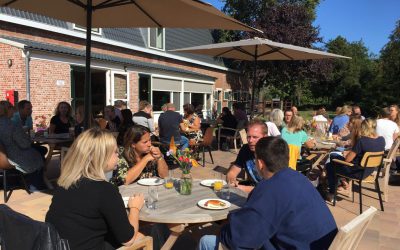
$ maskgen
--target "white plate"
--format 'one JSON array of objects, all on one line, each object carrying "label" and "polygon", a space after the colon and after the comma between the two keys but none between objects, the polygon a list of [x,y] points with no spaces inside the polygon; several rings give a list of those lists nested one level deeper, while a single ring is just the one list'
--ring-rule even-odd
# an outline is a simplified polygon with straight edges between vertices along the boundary
[{"label": "white plate", "polygon": [[153,186],[162,185],[164,182],[164,180],[159,178],[147,178],[143,179],[140,179],[137,183],[141,185],[149,186]]},{"label": "white plate", "polygon": [[[207,180],[202,180],[200,183],[201,185],[209,187],[213,187],[215,182],[219,180],[217,179],[205,179]],[[227,183],[224,179],[223,181],[223,185],[226,185]]]},{"label": "white plate", "polygon": [[[220,210],[228,208],[231,206],[231,203],[228,201],[220,199],[214,198],[216,199],[205,199],[201,200],[197,203],[198,205],[199,206],[206,209],[216,210]],[[224,206],[216,207],[211,207],[206,205],[206,201],[207,202],[210,200],[216,200],[224,203],[225,204]]]},{"label": "white plate", "polygon": [[334,142],[328,142],[325,141],[321,142],[322,144],[329,145],[336,145],[336,143]]}]

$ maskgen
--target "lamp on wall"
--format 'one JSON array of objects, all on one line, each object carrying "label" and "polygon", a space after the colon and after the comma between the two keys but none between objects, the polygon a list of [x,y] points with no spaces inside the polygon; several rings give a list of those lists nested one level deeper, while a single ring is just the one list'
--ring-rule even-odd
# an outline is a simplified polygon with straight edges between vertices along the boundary
[{"label": "lamp on wall", "polygon": [[8,59],[7,62],[8,67],[11,67],[13,64],[13,60],[12,59]]},{"label": "lamp on wall", "polygon": [[127,66],[124,66],[124,71],[127,72],[128,68],[127,70]]}]

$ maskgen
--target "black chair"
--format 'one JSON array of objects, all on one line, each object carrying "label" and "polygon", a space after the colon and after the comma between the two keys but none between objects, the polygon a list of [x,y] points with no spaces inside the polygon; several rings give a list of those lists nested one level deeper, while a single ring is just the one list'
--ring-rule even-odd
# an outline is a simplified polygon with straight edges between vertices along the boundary
[{"label": "black chair", "polygon": [[4,193],[4,202],[7,203],[14,189],[20,188],[19,187],[10,187],[7,182],[9,177],[19,177],[24,189],[25,189],[28,194],[31,194],[26,181],[23,173],[16,169],[15,168],[9,161],[3,146],[1,144],[0,147],[0,177],[1,175],[3,180],[2,182]]},{"label": "black chair", "polygon": [[[349,167],[356,168],[360,169],[359,178],[355,178],[351,176],[344,174],[336,173],[336,166],[334,167],[335,175],[335,191],[333,203],[333,206],[335,206],[337,193],[338,177],[342,177],[350,179],[352,181],[353,201],[354,203],[354,181],[357,181],[359,186],[360,211],[360,215],[362,212],[362,183],[375,183],[375,190],[378,194],[381,210],[384,211],[383,203],[379,183],[378,181],[381,169],[383,165],[384,151],[380,152],[366,152],[363,157],[359,165],[359,166],[348,162],[337,159],[333,159],[334,164],[340,164]],[[370,175],[371,171],[365,171],[368,169],[373,169],[377,172]]]}]

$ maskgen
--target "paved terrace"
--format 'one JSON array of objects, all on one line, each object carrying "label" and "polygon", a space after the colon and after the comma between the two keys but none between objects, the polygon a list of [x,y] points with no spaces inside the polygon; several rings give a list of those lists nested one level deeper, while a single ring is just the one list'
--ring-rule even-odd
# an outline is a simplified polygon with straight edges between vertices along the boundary
[{"label": "paved terrace", "polygon": [[[392,250],[400,248],[400,178],[392,178],[390,189],[389,202],[384,203],[385,212],[379,211],[373,220],[364,236],[358,248],[364,250],[371,249]],[[15,190],[8,203],[12,208],[33,218],[39,220],[44,220],[45,215],[51,202],[51,193],[36,193],[29,195],[24,190]],[[198,179],[213,178],[216,171],[225,173],[230,163],[235,160],[236,154],[233,152],[213,151],[213,156],[215,161],[212,165],[208,155],[206,157],[206,167],[199,167],[192,170],[193,177]],[[351,199],[342,195],[335,208],[327,202],[329,208],[333,214],[338,226],[342,226],[358,215],[359,211],[358,195],[356,193],[354,204]],[[200,236],[204,234],[212,234],[218,232],[218,225],[209,223],[201,227],[195,228],[189,232],[181,236],[174,246],[173,250],[186,249],[195,249]],[[366,193],[363,198],[364,211],[370,206],[379,207],[379,203],[376,193],[369,191],[368,187],[362,191]],[[55,156],[50,164],[48,175],[51,179],[59,175],[59,158]],[[3,190],[0,194],[2,198]],[[180,174],[177,171],[176,175]]]}]

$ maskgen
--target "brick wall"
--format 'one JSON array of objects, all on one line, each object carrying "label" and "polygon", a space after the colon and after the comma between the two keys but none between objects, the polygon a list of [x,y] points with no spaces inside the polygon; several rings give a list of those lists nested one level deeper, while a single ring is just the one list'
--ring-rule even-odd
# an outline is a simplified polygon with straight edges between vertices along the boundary
[{"label": "brick wall", "polygon": [[[5,92],[7,90],[11,90],[13,89],[19,92],[19,100],[26,99],[26,90],[25,67],[25,59],[22,55],[22,50],[16,47],[0,43],[0,100],[5,100],[6,97]],[[10,68],[7,63],[10,58],[12,61],[12,65]]]},{"label": "brick wall", "polygon": [[[70,103],[71,99],[70,70],[69,64],[57,62],[33,59],[30,62],[31,99],[33,107],[33,112],[32,116],[34,117],[38,115],[50,115],[52,116],[57,105],[61,101],[66,101]],[[64,81],[64,86],[57,86],[56,81]]]},{"label": "brick wall", "polygon": [[[31,96],[39,100],[32,99],[34,106],[34,111],[40,114],[52,112],[47,107],[54,107],[59,101],[63,100],[70,101],[70,68],[68,64],[64,63],[36,60],[32,60],[30,65],[31,69]],[[247,83],[240,80],[240,75],[220,70],[185,62],[150,55],[140,52],[100,43],[93,42],[91,51],[105,54],[169,66],[196,72],[216,78],[215,87],[225,89],[241,89],[248,90]],[[21,54],[22,50],[6,45],[0,44],[2,50],[9,54],[1,53],[0,58],[0,81],[7,82],[8,85],[0,86],[2,96],[4,93],[3,88],[8,88],[13,87],[20,91],[20,99],[25,98],[25,76],[24,59]],[[4,36],[16,37],[33,40],[40,42],[75,48],[81,50],[85,48],[85,40],[64,35],[0,21],[0,34]],[[130,71],[130,106],[133,112],[136,112],[138,107],[138,73]],[[10,71],[4,63],[7,56],[12,56],[15,60],[15,68]],[[61,87],[55,85],[57,80],[65,80],[65,85]],[[40,105],[42,109],[35,111],[35,106]],[[7,73],[2,73],[5,69]],[[226,102],[222,103],[225,107]]]}]

